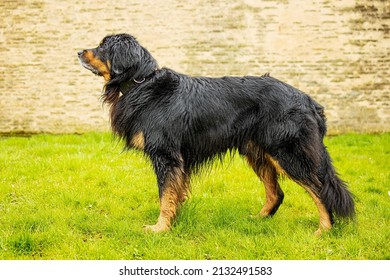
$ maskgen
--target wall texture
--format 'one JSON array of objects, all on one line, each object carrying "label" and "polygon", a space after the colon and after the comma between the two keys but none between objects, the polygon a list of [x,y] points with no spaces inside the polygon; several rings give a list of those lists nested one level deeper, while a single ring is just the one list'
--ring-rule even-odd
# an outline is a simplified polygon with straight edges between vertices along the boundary
[{"label": "wall texture", "polygon": [[96,77],[79,65],[76,54],[79,49],[95,47],[105,35],[122,32],[131,33],[154,54],[160,65],[193,75],[221,76],[226,75],[260,75],[266,72],[299,88],[308,93],[325,106],[330,133],[351,132],[373,132],[390,131],[390,2],[386,0],[346,0],[340,1],[302,0],[244,0],[230,1],[222,0],[208,1],[204,0],[182,1],[176,0],[142,1],[123,0],[109,1],[98,0],[90,1],[18,0],[1,0],[0,5],[0,133],[79,133],[92,130],[103,131],[109,129],[107,108],[102,107],[99,99],[104,80]]}]

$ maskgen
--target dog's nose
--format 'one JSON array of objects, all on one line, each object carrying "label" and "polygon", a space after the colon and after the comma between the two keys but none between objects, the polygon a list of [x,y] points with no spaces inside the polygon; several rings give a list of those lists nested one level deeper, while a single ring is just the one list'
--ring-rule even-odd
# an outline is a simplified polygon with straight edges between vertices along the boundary
[{"label": "dog's nose", "polygon": [[82,55],[84,51],[83,50],[79,50],[81,51],[78,51],[78,56],[81,56]]}]

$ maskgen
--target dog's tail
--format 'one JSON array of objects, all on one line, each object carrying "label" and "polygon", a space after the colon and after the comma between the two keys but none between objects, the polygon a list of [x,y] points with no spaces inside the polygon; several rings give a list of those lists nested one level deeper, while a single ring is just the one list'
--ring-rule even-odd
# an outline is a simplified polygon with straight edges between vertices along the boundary
[{"label": "dog's tail", "polygon": [[324,147],[322,167],[322,176],[319,177],[322,182],[322,187],[320,191],[319,195],[322,201],[330,214],[340,217],[353,219],[355,215],[355,208],[354,203],[353,196],[350,191],[349,191],[345,182],[339,178],[334,168],[330,157],[325,147]]},{"label": "dog's tail", "polygon": [[[344,181],[340,179],[333,165],[329,154],[325,146],[322,144],[323,148],[322,155],[322,162],[319,174],[320,174],[319,178],[322,184],[319,194],[320,197],[328,211],[332,216],[335,215],[340,217],[351,218],[355,217],[355,209],[353,196],[347,187],[347,185]],[[321,105],[314,101],[313,102],[313,107],[315,114],[314,114],[317,121],[319,133],[320,137],[323,139],[327,131],[324,109]]]}]

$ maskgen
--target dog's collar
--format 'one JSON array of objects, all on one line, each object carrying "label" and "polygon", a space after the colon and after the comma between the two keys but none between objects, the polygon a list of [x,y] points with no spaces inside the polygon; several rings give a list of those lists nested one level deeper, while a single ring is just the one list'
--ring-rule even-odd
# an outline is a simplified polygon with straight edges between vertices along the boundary
[{"label": "dog's collar", "polygon": [[150,79],[155,75],[158,70],[159,69],[155,69],[150,75],[146,76],[141,79],[130,79],[121,83],[120,84],[120,90],[122,94],[124,94],[129,90],[135,87],[136,86],[141,84]]}]

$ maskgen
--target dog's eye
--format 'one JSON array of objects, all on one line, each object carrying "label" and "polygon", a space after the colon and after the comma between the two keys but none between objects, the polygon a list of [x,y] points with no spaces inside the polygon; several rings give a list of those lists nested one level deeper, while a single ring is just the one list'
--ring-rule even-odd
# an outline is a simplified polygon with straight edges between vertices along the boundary
[{"label": "dog's eye", "polygon": [[98,54],[103,54],[104,52],[104,48],[100,46],[96,49],[96,50]]},{"label": "dog's eye", "polygon": [[100,46],[96,48],[96,54],[99,58],[104,60],[105,58],[106,60],[106,53],[105,48],[104,48]]}]

